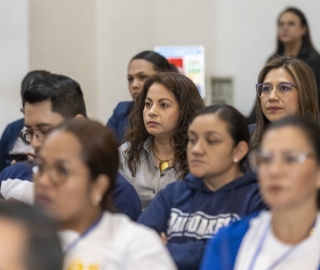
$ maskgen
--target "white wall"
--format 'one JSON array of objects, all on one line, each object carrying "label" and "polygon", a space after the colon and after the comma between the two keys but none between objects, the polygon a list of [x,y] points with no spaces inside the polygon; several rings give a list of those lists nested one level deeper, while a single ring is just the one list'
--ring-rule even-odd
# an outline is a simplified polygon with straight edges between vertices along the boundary
[{"label": "white wall", "polygon": [[94,116],[98,114],[97,102],[98,98],[97,93],[97,82],[96,45],[97,41],[96,34],[96,22],[95,7],[96,1],[92,0],[45,0],[30,0],[29,11],[30,25],[30,69],[44,69],[54,73],[62,74],[70,77],[80,83],[84,93],[88,114]]},{"label": "white wall", "polygon": [[229,76],[234,78],[234,95],[235,106],[241,110],[245,114],[250,113],[255,99],[255,85],[259,72],[267,60],[275,50],[276,46],[276,21],[280,12],[289,6],[294,6],[300,9],[306,14],[315,46],[320,50],[320,20],[319,16],[320,2],[316,0],[310,0],[306,1],[298,0],[259,0],[261,1],[249,0],[235,1],[215,0],[215,7],[213,17],[215,18],[214,23],[215,27],[211,38],[214,39],[214,45],[212,49],[213,54],[212,58],[205,58],[210,62],[207,75],[222,76]]},{"label": "white wall", "polygon": [[129,61],[134,55],[143,50],[149,49],[153,49],[155,43],[154,38],[155,33],[154,28],[154,1],[146,0],[137,0],[133,1],[119,0],[115,1],[109,0],[98,0],[96,5],[97,47],[98,93],[98,104],[99,112],[97,116],[101,121],[106,122],[111,115],[114,108],[119,101],[130,100],[131,98],[127,89],[127,66]]},{"label": "white wall", "polygon": [[307,16],[315,45],[320,51],[320,21],[319,16],[320,4],[319,0],[280,0],[244,0],[240,1],[232,0],[134,0],[130,1],[126,0],[29,0],[16,0],[12,1],[0,0],[1,57],[2,61],[0,77],[2,84],[1,93],[2,99],[0,108],[1,112],[0,125],[2,129],[6,123],[17,118],[19,114],[20,103],[19,92],[21,79],[29,69],[41,68],[67,75],[79,82],[84,92],[89,116],[105,122],[110,116],[117,103],[122,100],[129,100],[130,96],[127,89],[126,74],[127,66],[131,57],[142,50],[152,49],[157,45],[204,45],[206,54],[206,76],[230,77],[234,79],[235,101],[234,105],[246,114],[250,112],[255,96],[254,86],[259,72],[266,60],[275,49],[276,33],[276,19],[280,11],[290,4],[302,9]]},{"label": "white wall", "polygon": [[152,49],[157,45],[201,45],[205,46],[206,75],[217,77],[232,77],[234,81],[234,105],[245,114],[249,114],[253,106],[255,97],[255,85],[258,74],[267,59],[275,51],[276,37],[276,21],[280,12],[289,5],[297,7],[304,11],[308,19],[315,46],[320,50],[320,27],[320,21],[319,16],[320,4],[319,0],[288,0],[244,0],[240,1],[232,0],[156,0],[152,1],[144,0],[127,1],[123,0],[112,1],[100,0],[97,5],[99,30],[97,35],[101,39],[97,42],[101,49],[98,50],[100,65],[98,69],[99,75],[99,117],[105,119],[110,115],[116,103],[130,98],[128,93],[125,79],[128,61],[135,53],[147,49]]},{"label": "white wall", "polygon": [[28,0],[17,0],[11,1],[1,0],[0,3],[0,78],[1,85],[0,90],[0,133],[4,129],[7,124],[12,121],[22,117],[22,113],[20,113],[21,104],[20,89],[21,80],[27,72],[29,63],[28,52]]}]

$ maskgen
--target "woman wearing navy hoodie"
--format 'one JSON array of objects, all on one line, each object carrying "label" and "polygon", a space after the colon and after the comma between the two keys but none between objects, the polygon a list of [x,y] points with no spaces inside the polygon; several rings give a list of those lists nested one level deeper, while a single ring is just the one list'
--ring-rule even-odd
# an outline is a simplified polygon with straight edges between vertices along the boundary
[{"label": "woman wearing navy hoodie", "polygon": [[226,105],[213,105],[197,111],[191,120],[188,130],[188,140],[187,151],[188,165],[191,173],[187,175],[184,181],[179,181],[169,185],[157,195],[152,203],[139,218],[139,222],[156,230],[162,237],[179,269],[198,269],[199,267],[206,241],[217,233],[220,228],[228,225],[231,221],[238,220],[244,216],[265,208],[259,193],[256,176],[252,173],[246,173],[244,160],[248,152],[249,136],[246,118],[233,107]]}]

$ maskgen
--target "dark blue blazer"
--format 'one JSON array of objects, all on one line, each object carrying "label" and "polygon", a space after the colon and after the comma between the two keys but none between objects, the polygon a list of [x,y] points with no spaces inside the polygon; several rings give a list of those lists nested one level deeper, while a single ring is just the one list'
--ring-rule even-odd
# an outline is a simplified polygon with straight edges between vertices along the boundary
[{"label": "dark blue blazer", "polygon": [[256,126],[256,123],[248,125],[248,127],[250,135],[252,135],[255,130]]},{"label": "dark blue blazer", "polygon": [[13,147],[18,137],[20,132],[22,129],[24,125],[24,118],[17,120],[7,125],[2,135],[0,142],[0,172],[6,167],[10,165],[12,161],[12,159],[9,155],[9,153]]},{"label": "dark blue blazer", "polygon": [[[141,212],[141,207],[140,200],[137,193],[134,188],[121,174],[117,174],[117,176],[112,194],[112,198],[113,204],[117,210],[121,213],[125,214],[135,221],[139,216]],[[37,164],[34,162],[18,162],[6,168],[0,174],[0,188],[2,192],[5,191],[7,183],[11,181],[15,181],[15,186],[19,186],[19,184],[23,184],[24,181],[28,181],[32,182],[32,168]],[[12,182],[11,185],[11,190],[12,188]],[[6,192],[2,193],[5,194]]]},{"label": "dark blue blazer", "polygon": [[113,114],[107,123],[107,127],[111,128],[115,134],[118,139],[120,143],[123,143],[125,131],[129,124],[129,118],[128,118],[130,111],[133,106],[133,101],[126,101],[124,102],[120,102],[115,109],[114,108]]}]

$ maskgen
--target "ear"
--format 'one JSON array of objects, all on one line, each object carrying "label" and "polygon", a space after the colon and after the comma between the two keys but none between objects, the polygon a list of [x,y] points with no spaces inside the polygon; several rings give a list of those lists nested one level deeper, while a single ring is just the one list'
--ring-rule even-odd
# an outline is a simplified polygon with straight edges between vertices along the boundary
[{"label": "ear", "polygon": [[76,119],[84,119],[85,118],[82,114],[78,114],[73,118]]},{"label": "ear", "polygon": [[243,157],[247,154],[249,149],[248,144],[244,141],[240,141],[234,149],[233,152],[233,160],[236,164],[237,163],[244,158]]},{"label": "ear", "polygon": [[100,201],[105,193],[109,188],[110,184],[110,180],[108,176],[105,174],[100,174],[92,184],[91,193],[91,198],[92,202],[96,202],[100,203]]},{"label": "ear", "polygon": [[316,184],[316,188],[320,190],[320,169],[318,169],[317,173],[316,177],[317,175]]},{"label": "ear", "polygon": [[301,28],[302,33],[302,37],[306,34],[307,30],[307,27],[306,26],[302,26],[302,30]]}]

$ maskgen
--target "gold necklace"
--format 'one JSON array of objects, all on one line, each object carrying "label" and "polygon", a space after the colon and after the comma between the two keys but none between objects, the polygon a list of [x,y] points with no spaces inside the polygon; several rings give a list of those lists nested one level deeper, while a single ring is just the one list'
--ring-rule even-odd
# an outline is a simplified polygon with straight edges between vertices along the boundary
[{"label": "gold necklace", "polygon": [[155,152],[153,149],[153,153],[156,158],[156,159],[160,161],[159,164],[159,169],[161,174],[165,169],[169,167],[169,163],[168,162],[174,159],[174,157],[170,159],[166,160],[162,160],[158,158],[155,154]]}]

